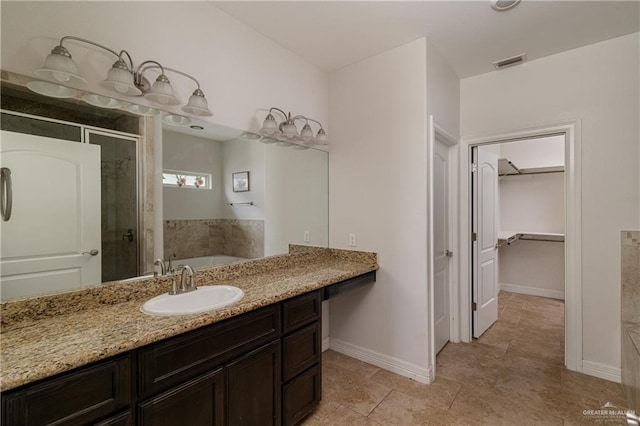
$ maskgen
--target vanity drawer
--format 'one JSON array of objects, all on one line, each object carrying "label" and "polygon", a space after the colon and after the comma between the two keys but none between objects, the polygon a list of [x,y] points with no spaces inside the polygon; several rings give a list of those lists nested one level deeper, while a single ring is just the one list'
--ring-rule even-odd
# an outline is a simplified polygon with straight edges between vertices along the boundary
[{"label": "vanity drawer", "polygon": [[283,370],[283,381],[287,381],[294,377],[306,369],[320,361],[321,351],[321,344],[320,325],[318,321],[297,331],[287,336],[282,339]]},{"label": "vanity drawer", "polygon": [[8,392],[2,399],[4,425],[41,425],[45,424],[68,425],[90,424],[130,405],[132,401],[131,382],[131,357],[127,356],[114,359],[77,370],[15,392]]},{"label": "vanity drawer", "polygon": [[320,291],[313,291],[313,292],[302,295],[286,301],[282,303],[283,329],[284,333],[294,330],[320,318],[321,310],[321,304]]},{"label": "vanity drawer", "polygon": [[280,312],[277,304],[249,313],[153,344],[138,351],[139,385],[140,397],[146,397],[174,386],[212,369],[237,356],[260,346],[280,336]]},{"label": "vanity drawer", "polygon": [[283,387],[283,424],[287,426],[296,424],[313,410],[319,403],[321,399],[321,372],[320,365],[316,365],[291,381]]}]

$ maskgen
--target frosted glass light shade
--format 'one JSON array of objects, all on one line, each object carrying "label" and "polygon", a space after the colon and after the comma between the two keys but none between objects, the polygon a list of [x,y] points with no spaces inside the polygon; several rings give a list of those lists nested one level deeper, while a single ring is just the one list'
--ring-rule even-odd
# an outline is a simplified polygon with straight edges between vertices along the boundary
[{"label": "frosted glass light shade", "polygon": [[188,119],[190,118],[175,114],[169,114],[164,116],[163,115],[162,121],[167,124],[174,126],[186,126],[190,124],[192,119]]},{"label": "frosted glass light shade", "polygon": [[296,126],[292,122],[288,122],[283,125],[282,130],[282,135],[287,138],[290,139],[297,138],[298,134]]},{"label": "frosted glass light shade", "polygon": [[145,98],[153,102],[158,103],[164,105],[177,105],[181,102],[179,100],[175,95],[173,89],[167,77],[162,73],[153,84],[149,92],[144,95]]},{"label": "frosted glass light shade", "polygon": [[310,125],[307,122],[303,127],[301,131],[300,135],[303,141],[308,142],[313,140],[314,136],[313,132]]},{"label": "frosted glass light shade", "polygon": [[34,92],[47,96],[57,98],[71,98],[75,97],[77,93],[76,90],[67,87],[52,83],[44,81],[34,80],[36,81],[31,81],[26,84],[28,88]]},{"label": "frosted glass light shade", "polygon": [[273,115],[269,113],[265,119],[262,127],[259,132],[261,134],[267,136],[271,136],[279,134],[280,132],[278,128],[278,125]]},{"label": "frosted glass light shade", "polygon": [[249,132],[243,132],[240,136],[240,138],[247,140],[259,140],[263,137],[255,133]]},{"label": "frosted glass light shade", "polygon": [[329,141],[328,136],[327,136],[325,131],[321,128],[318,132],[315,139],[316,143],[320,144],[321,145],[327,145]]},{"label": "frosted glass light shade", "polygon": [[61,46],[56,46],[47,57],[43,67],[35,71],[36,75],[44,79],[56,81],[63,83],[76,84],[86,84],[86,80],[79,75],[77,66],[66,49]]},{"label": "frosted glass light shade", "polygon": [[209,117],[214,114],[209,110],[207,101],[203,93],[200,89],[196,89],[190,97],[188,103],[182,109],[184,112],[198,116]]},{"label": "frosted glass light shade", "polygon": [[120,108],[124,105],[122,101],[109,97],[96,94],[86,94],[81,97],[84,101],[90,104],[101,108],[114,109]]},{"label": "frosted glass light shade", "polygon": [[132,104],[126,109],[129,111],[139,115],[148,116],[152,116],[159,115],[160,111],[157,109],[146,106],[136,104]]},{"label": "frosted glass light shade", "polygon": [[141,90],[135,86],[133,76],[127,69],[116,66],[117,63],[108,71],[107,78],[99,84],[109,90],[117,92],[125,95],[134,96],[138,96],[142,94]]}]

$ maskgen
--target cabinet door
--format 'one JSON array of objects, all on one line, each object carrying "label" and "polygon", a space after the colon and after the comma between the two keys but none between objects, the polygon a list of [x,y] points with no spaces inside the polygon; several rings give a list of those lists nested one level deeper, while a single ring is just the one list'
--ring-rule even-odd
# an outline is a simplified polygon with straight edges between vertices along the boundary
[{"label": "cabinet door", "polygon": [[320,291],[314,291],[283,302],[282,306],[283,318],[283,332],[287,333],[319,319],[321,315],[321,304]]},{"label": "cabinet door", "polygon": [[142,426],[175,426],[179,425],[198,426],[213,426],[224,425],[224,376],[222,368],[200,376],[150,399],[139,405],[138,410],[138,424]]},{"label": "cabinet door", "polygon": [[280,342],[276,341],[248,354],[240,359],[228,365],[227,370],[227,378],[228,424],[232,426],[239,425],[248,425],[252,426],[265,425],[280,425],[281,421],[280,376]]},{"label": "cabinet door", "polygon": [[308,368],[319,362],[321,357],[321,342],[320,325],[318,321],[314,323],[288,335],[282,339],[283,377],[283,381],[285,382],[291,379]]},{"label": "cabinet door", "polygon": [[89,366],[23,389],[3,395],[3,425],[84,425],[92,423],[124,408],[131,404],[131,357],[126,356]]},{"label": "cabinet door", "polygon": [[139,398],[146,398],[172,388],[184,382],[221,366],[252,350],[259,348],[280,336],[280,311],[278,305],[273,305],[251,312],[147,346],[139,351],[139,366],[140,375]]},{"label": "cabinet door", "polygon": [[316,365],[292,380],[283,387],[283,424],[286,426],[295,425],[318,406],[321,399],[322,388],[321,385],[321,369],[320,365]]}]

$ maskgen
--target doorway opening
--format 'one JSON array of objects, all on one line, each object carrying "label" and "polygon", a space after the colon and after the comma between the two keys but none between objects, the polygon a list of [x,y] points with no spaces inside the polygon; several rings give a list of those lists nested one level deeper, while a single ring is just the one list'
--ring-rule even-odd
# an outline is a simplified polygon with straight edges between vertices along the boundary
[{"label": "doorway opening", "polygon": [[565,134],[560,134],[471,147],[471,219],[472,337],[478,341],[538,360],[564,364],[564,328],[565,260],[564,256],[565,216],[565,179],[564,172]]},{"label": "doorway opening", "polygon": [[[564,284],[564,364],[568,370],[582,372],[582,326],[581,247],[581,154],[579,149],[581,133],[580,121],[573,121],[520,130],[516,130],[487,136],[462,138],[453,159],[456,163],[451,187],[453,204],[455,208],[451,213],[454,224],[451,228],[454,235],[452,241],[454,250],[452,276],[449,281],[450,314],[449,319],[451,326],[450,341],[454,343],[463,342],[473,342],[472,293],[472,198],[471,169],[472,147],[562,135],[564,139],[565,170],[564,175]],[[433,373],[432,377],[436,376],[436,359],[434,323],[435,317],[433,308],[429,317],[433,337],[430,341],[430,360],[429,365]],[[429,283],[431,299],[433,303],[433,262],[429,266]],[[433,238],[429,237],[429,248],[433,254]],[[432,150],[427,150],[428,159],[433,156]],[[433,205],[433,196],[428,198]],[[533,240],[531,244],[542,244]]]}]

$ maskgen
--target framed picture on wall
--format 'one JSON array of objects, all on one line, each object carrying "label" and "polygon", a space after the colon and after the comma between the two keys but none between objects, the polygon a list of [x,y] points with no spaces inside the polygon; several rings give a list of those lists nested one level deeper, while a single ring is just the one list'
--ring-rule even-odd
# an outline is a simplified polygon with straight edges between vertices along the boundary
[{"label": "framed picture on wall", "polygon": [[233,191],[236,192],[246,192],[250,190],[249,171],[245,171],[239,172],[232,173]]}]

